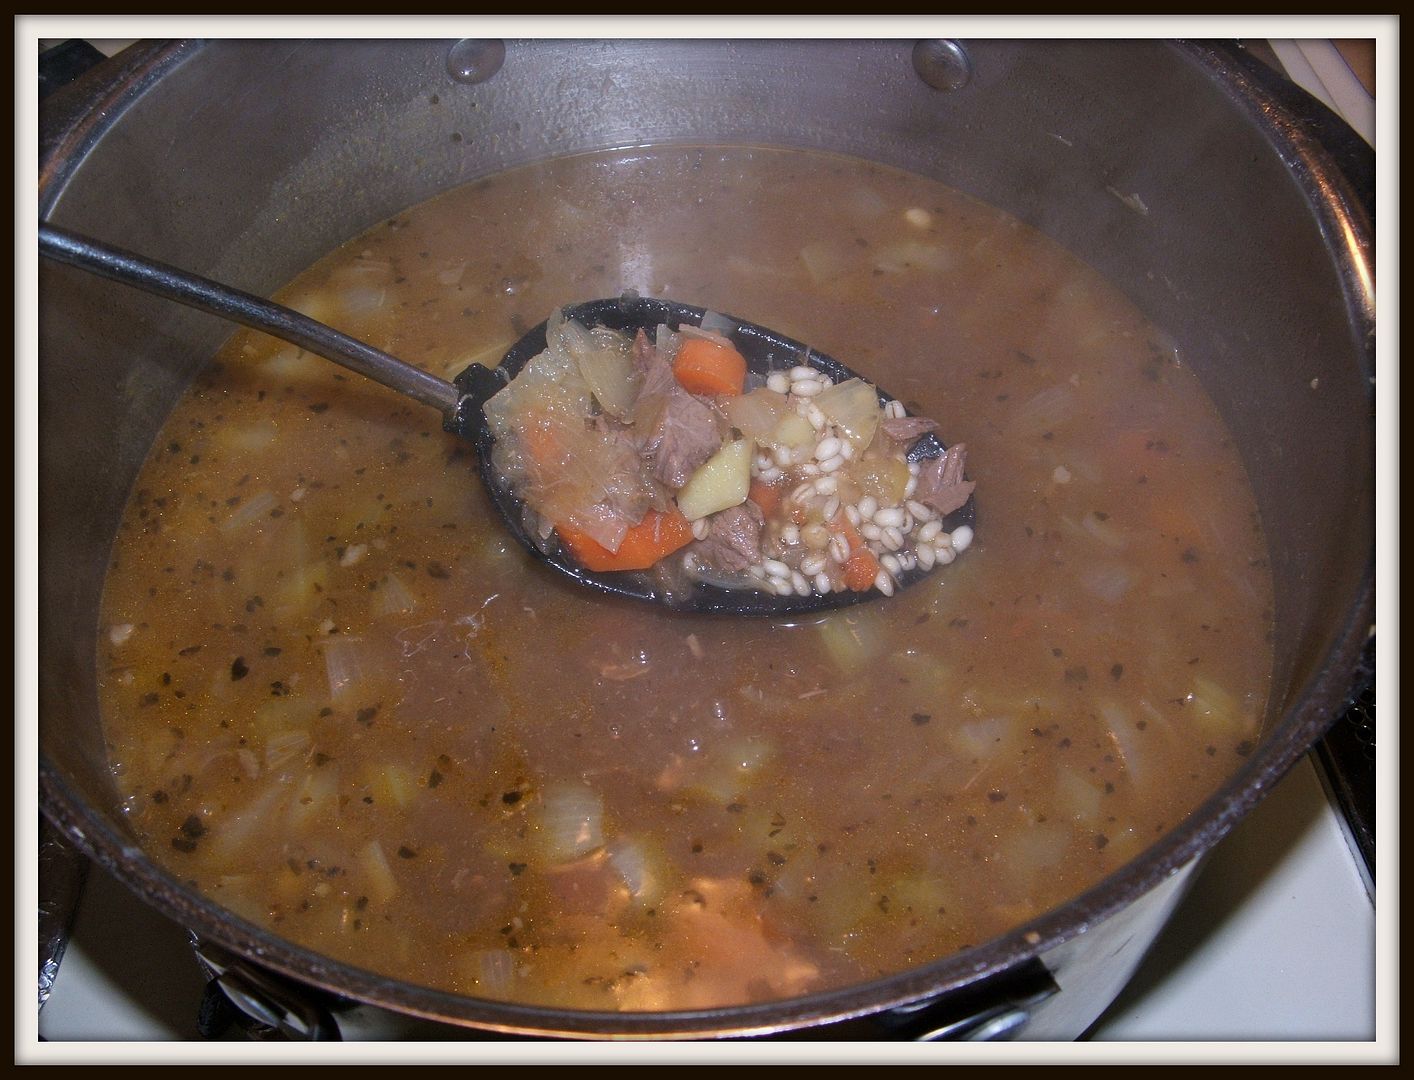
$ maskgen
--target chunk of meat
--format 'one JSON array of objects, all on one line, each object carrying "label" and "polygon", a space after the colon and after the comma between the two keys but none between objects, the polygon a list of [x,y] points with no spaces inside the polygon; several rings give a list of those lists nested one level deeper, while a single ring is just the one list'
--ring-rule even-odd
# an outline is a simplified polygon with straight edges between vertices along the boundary
[{"label": "chunk of meat", "polygon": [[642,329],[636,334],[631,353],[634,368],[641,377],[638,400],[642,401],[660,396],[667,392],[676,382],[671,366],[663,359],[656,346]]},{"label": "chunk of meat", "polygon": [[967,501],[976,486],[975,482],[963,480],[966,457],[966,445],[958,443],[948,448],[942,456],[923,461],[920,466],[914,498],[945,515],[962,507]]},{"label": "chunk of meat", "polygon": [[650,461],[652,474],[658,481],[675,490],[682,487],[690,477],[722,444],[723,434],[719,415],[713,408],[690,393],[677,382],[668,362],[640,331],[633,346],[633,361],[644,377],[634,409],[639,452]]},{"label": "chunk of meat", "polygon": [[890,438],[899,443],[908,443],[925,433],[937,430],[938,426],[936,422],[925,417],[915,416],[904,416],[902,417],[886,417],[880,421],[880,429]]},{"label": "chunk of meat", "polygon": [[704,564],[716,570],[729,573],[740,572],[762,560],[761,537],[764,520],[761,511],[754,503],[749,501],[711,515],[709,536],[696,544],[693,550]]}]

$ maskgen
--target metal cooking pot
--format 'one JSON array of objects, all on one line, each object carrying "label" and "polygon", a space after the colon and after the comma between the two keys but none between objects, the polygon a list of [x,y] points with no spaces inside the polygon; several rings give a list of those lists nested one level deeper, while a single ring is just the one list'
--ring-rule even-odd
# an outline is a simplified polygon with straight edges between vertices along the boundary
[{"label": "metal cooking pot", "polygon": [[207,318],[59,267],[40,268],[40,782],[43,811],[92,857],[152,903],[252,970],[403,1012],[496,1031],[586,1036],[664,1037],[762,1033],[835,1025],[841,1034],[1077,1037],[1113,999],[1178,901],[1196,862],[1312,744],[1337,714],[1373,619],[1374,500],[1372,194],[1368,157],[1350,153],[1343,172],[1311,132],[1318,105],[1299,115],[1261,68],[1230,47],[1158,42],[531,41],[502,43],[225,41],[139,44],[47,100],[41,119],[40,215],[263,294],[358,232],[453,185],[546,156],[617,146],[692,140],[827,148],[935,177],[1037,226],[1106,275],[1179,342],[1236,437],[1265,523],[1276,585],[1276,673],[1264,738],[1230,782],[1134,862],[1073,902],[978,948],[883,980],[794,1000],[692,1013],[604,1014],[521,1007],[435,992],[332,962],[242,921],[186,888],[142,853],[120,815],[104,751],[95,686],[96,614],[112,539],[129,489],[163,418],[229,329]]}]

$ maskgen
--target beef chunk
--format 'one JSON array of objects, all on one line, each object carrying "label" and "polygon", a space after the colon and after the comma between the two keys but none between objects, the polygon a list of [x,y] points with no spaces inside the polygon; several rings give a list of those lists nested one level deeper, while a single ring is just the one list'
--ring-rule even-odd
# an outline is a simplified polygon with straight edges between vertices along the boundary
[{"label": "beef chunk", "polygon": [[723,436],[717,411],[679,385],[668,363],[641,331],[636,338],[633,349],[634,364],[644,377],[635,406],[635,428],[639,433],[639,452],[650,461],[654,478],[672,489],[682,488],[694,471],[722,445]]},{"label": "beef chunk", "polygon": [[711,528],[707,537],[695,546],[694,550],[702,562],[713,569],[730,573],[742,571],[761,561],[761,536],[763,525],[763,514],[753,502],[747,502],[722,511],[710,517]]},{"label": "beef chunk", "polygon": [[963,480],[967,447],[961,443],[952,445],[941,457],[926,460],[921,463],[914,498],[945,515],[962,507],[967,501],[975,487],[975,482]]},{"label": "beef chunk", "polygon": [[635,338],[631,354],[635,369],[642,376],[638,401],[652,399],[667,393],[676,383],[671,367],[658,351],[656,347],[643,330],[639,330]]},{"label": "beef chunk", "polygon": [[899,443],[908,443],[925,433],[937,430],[938,425],[929,418],[915,416],[906,416],[902,417],[885,417],[880,423],[880,429],[890,438]]}]

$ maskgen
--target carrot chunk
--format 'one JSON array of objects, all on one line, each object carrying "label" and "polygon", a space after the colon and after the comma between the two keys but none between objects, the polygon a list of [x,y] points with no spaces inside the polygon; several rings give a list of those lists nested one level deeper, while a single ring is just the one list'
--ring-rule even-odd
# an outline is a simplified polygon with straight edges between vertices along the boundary
[{"label": "carrot chunk", "polygon": [[852,553],[844,565],[844,580],[849,589],[856,592],[865,591],[873,587],[880,568],[878,560],[866,546]]},{"label": "carrot chunk", "polygon": [[842,511],[829,522],[828,527],[831,531],[845,538],[851,552],[843,567],[845,585],[852,591],[861,592],[872,588],[880,569],[880,564],[876,556],[869,550],[862,537]]},{"label": "carrot chunk", "polygon": [[779,504],[782,496],[782,486],[768,484],[758,479],[752,479],[747,498],[757,506],[765,517],[769,517]]},{"label": "carrot chunk", "polygon": [[830,531],[838,533],[844,536],[852,554],[862,550],[867,550],[864,540],[842,510],[828,524]]},{"label": "carrot chunk", "polygon": [[746,373],[746,359],[733,347],[702,338],[688,338],[681,343],[674,364],[674,372],[678,382],[689,391],[696,394],[737,396],[743,392]]},{"label": "carrot chunk", "polygon": [[693,539],[692,526],[676,509],[665,512],[650,510],[638,524],[629,529],[617,552],[611,551],[583,532],[569,525],[557,524],[556,529],[562,541],[576,560],[588,570],[597,572],[647,569],[663,558],[684,546]]}]

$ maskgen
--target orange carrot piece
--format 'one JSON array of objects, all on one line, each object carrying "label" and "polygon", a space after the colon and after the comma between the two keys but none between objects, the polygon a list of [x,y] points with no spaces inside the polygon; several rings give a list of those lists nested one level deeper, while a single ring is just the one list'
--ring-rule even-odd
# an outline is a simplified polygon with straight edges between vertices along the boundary
[{"label": "orange carrot piece", "polygon": [[851,591],[865,591],[872,588],[880,569],[879,562],[872,552],[866,547],[853,552],[844,565],[844,582]]},{"label": "orange carrot piece", "polygon": [[830,530],[839,533],[844,536],[848,544],[851,554],[867,549],[861,536],[842,510],[831,521],[828,526]]},{"label": "orange carrot piece", "polygon": [[733,347],[702,338],[688,338],[681,343],[674,364],[674,372],[678,382],[693,394],[738,396],[743,392],[746,373],[746,359]]},{"label": "orange carrot piece", "polygon": [[759,508],[764,516],[769,517],[779,504],[782,496],[782,486],[768,484],[758,479],[752,479],[747,498]]},{"label": "orange carrot piece", "polygon": [[562,541],[576,560],[588,570],[597,572],[647,569],[663,558],[684,546],[693,539],[692,526],[676,509],[666,512],[650,510],[638,524],[629,529],[617,552],[610,551],[584,532],[564,524],[557,524],[556,529]]},{"label": "orange carrot piece", "polygon": [[881,566],[876,556],[869,550],[862,537],[842,511],[830,521],[828,526],[830,530],[844,536],[849,546],[850,554],[843,566],[843,575],[846,586],[852,591],[866,591],[873,587]]},{"label": "orange carrot piece", "polygon": [[561,434],[549,414],[529,410],[519,418],[516,427],[516,434],[533,483],[550,482],[563,473],[566,462],[566,451],[560,438]]}]

